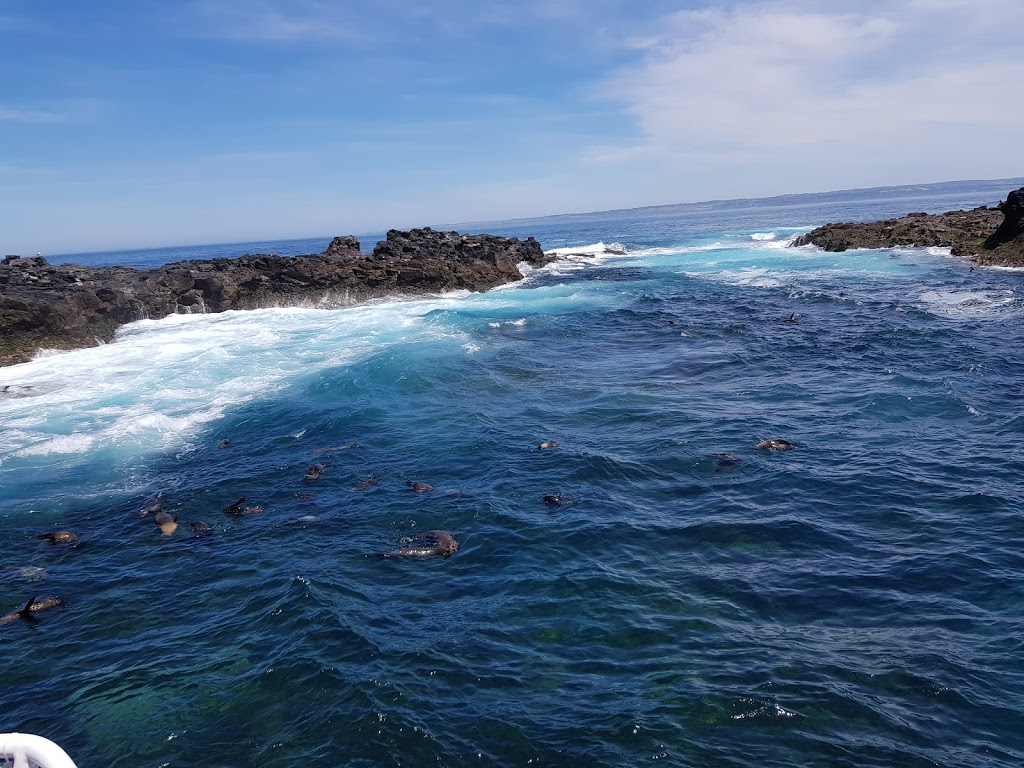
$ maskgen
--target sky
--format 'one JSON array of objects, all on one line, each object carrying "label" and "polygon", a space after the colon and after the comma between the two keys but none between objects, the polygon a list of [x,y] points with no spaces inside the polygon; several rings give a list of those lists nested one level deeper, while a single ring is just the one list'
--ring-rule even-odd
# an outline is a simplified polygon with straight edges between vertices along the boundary
[{"label": "sky", "polygon": [[60,253],[171,245],[311,237],[686,202],[952,180],[1024,176],[1024,102],[1019,93],[1024,77],[1024,2],[1013,0],[493,0],[0,0],[0,253]]}]

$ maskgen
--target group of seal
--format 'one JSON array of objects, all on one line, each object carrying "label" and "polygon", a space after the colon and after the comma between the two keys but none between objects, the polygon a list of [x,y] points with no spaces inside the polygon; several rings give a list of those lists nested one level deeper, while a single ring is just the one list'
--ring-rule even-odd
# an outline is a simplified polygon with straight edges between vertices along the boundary
[{"label": "group of seal", "polygon": [[[53,596],[40,599],[36,596],[32,596],[23,608],[6,613],[0,617],[0,626],[22,620],[34,623],[38,621],[36,614],[67,605],[66,600],[59,596]],[[36,538],[52,545],[61,545],[74,544],[79,541],[78,535],[68,530],[60,530],[37,535]],[[45,575],[45,571],[41,569],[23,569],[39,571]]]}]

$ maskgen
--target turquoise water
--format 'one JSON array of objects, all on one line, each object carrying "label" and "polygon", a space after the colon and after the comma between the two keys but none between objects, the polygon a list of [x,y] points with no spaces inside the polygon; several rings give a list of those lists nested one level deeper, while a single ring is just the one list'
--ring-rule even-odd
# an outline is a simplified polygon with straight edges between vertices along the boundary
[{"label": "turquoise water", "polygon": [[[1006,193],[978,187],[953,199],[922,192],[912,200],[824,200],[812,205],[744,205],[669,215],[618,214],[605,220],[535,222],[491,231],[536,236],[546,248],[619,242],[628,253],[567,258],[511,287],[482,294],[390,301],[342,310],[295,308],[177,317],[125,327],[115,343],[0,370],[0,384],[32,388],[0,399],[0,613],[19,608],[31,595],[65,597],[68,607],[2,626],[2,727],[53,737],[83,766],[501,765],[860,766],[1017,766],[1024,763],[1024,525],[1020,505],[1023,459],[1022,272],[978,268],[936,250],[862,251],[840,254],[784,247],[788,238],[818,223],[991,203]],[[450,530],[462,548],[448,559],[378,558],[424,530]],[[182,526],[168,538],[138,512],[158,492]],[[143,266],[203,250],[137,252],[125,260]],[[49,546],[34,536],[58,528],[76,531],[77,545]],[[263,513],[231,518],[220,510],[243,495]],[[796,441],[793,451],[760,453],[753,446],[767,437]],[[325,465],[315,483],[302,480],[312,463]],[[412,493],[406,480],[431,483],[433,492]],[[209,535],[188,530],[194,519],[215,526]]]}]

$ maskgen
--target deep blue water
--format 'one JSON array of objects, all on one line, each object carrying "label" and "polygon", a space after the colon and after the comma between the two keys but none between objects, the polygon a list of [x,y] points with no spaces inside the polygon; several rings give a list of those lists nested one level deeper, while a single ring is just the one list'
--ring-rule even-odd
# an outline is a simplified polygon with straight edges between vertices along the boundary
[{"label": "deep blue water", "polygon": [[[19,608],[31,595],[64,597],[68,606],[2,626],[1,729],[35,732],[58,741],[82,766],[634,766],[1018,766],[1024,763],[1024,527],[1020,501],[1024,466],[1023,272],[977,268],[936,250],[862,251],[838,254],[784,247],[787,239],[817,223],[977,206],[1006,195],[981,185],[952,197],[923,190],[912,199],[822,200],[812,205],[724,205],[705,211],[511,224],[490,231],[537,237],[546,248],[618,242],[628,255],[568,258],[504,290],[328,310],[297,308],[178,317],[126,326],[115,343],[0,370],[0,384],[32,388],[0,398],[0,613]],[[423,530],[450,530],[462,548],[448,559],[377,558]],[[139,512],[159,492],[182,526],[168,538]],[[141,266],[215,253],[196,247],[136,253],[124,260]],[[50,546],[34,536],[56,528],[76,531],[79,544]],[[220,510],[243,495],[263,513],[229,518]],[[753,446],[767,437],[797,442],[790,452],[758,452]],[[292,243],[293,252],[321,251],[327,240]],[[414,494],[404,481],[430,482],[435,491]],[[318,481],[302,481],[312,463],[325,465]],[[210,534],[191,534],[194,519],[214,525]],[[353,490],[372,475],[379,485]]]}]

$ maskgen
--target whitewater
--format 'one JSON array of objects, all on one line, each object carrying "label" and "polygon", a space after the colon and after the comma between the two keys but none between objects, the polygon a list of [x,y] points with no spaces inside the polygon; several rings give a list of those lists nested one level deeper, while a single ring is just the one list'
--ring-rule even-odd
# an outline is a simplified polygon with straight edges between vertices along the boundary
[{"label": "whitewater", "polygon": [[[1010,188],[981,183],[891,196],[822,195],[812,201],[741,201],[673,211],[641,210],[493,225],[491,234],[533,236],[560,259],[497,291],[383,300],[341,309],[294,307],[176,316],[124,326],[114,342],[0,369],[0,614],[19,609],[31,597],[61,596],[67,606],[2,626],[4,727],[56,740],[80,765],[141,766],[619,765],[744,766],[1017,766],[1024,763],[1024,518],[1021,514],[1024,272],[977,267],[940,249],[865,250],[836,254],[789,243],[817,224],[993,204]],[[140,266],[263,249],[244,244],[81,255],[71,261]],[[434,528],[451,532],[461,549],[446,559],[379,558]],[[168,537],[139,511],[158,494],[181,526]],[[283,254],[322,251],[327,239],[276,244]],[[243,496],[262,513],[230,517],[221,510]],[[51,546],[37,535],[72,529],[78,542]],[[777,437],[797,444],[789,451],[758,451],[757,442]],[[435,490],[415,494],[406,481],[428,483]],[[202,520],[214,530],[193,534],[188,523]]]}]

